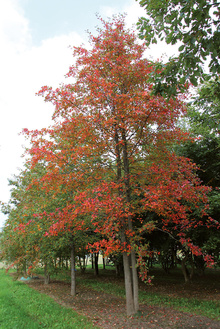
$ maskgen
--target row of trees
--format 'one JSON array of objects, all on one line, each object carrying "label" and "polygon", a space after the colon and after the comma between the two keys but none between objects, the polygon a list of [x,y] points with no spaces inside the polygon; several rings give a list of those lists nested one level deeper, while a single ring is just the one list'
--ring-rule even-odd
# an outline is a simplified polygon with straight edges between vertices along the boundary
[{"label": "row of trees", "polygon": [[[189,258],[203,257],[207,264],[213,263],[213,258],[207,252],[213,250],[213,245],[209,248],[199,241],[204,232],[216,232],[207,234],[206,242],[211,243],[209,238],[215,237],[215,242],[219,243],[216,231],[219,223],[209,215],[215,215],[219,198],[218,191],[202,184],[197,174],[198,167],[190,158],[195,161],[193,154],[198,157],[203,141],[209,151],[205,137],[192,144],[193,140],[181,125],[182,119],[186,114],[185,96],[181,94],[174,98],[165,99],[161,94],[155,94],[152,77],[155,73],[155,65],[144,57],[146,46],[139,41],[134,31],[126,29],[123,15],[107,21],[100,19],[103,27],[98,29],[98,36],[90,35],[90,50],[80,47],[73,47],[74,64],[70,68],[67,75],[73,83],[62,85],[55,90],[45,86],[38,92],[48,101],[54,103],[53,126],[33,131],[23,130],[31,146],[27,150],[25,167],[17,177],[10,181],[12,188],[10,203],[2,208],[9,215],[1,239],[3,257],[14,264],[29,265],[29,270],[40,262],[44,265],[46,277],[55,266],[57,259],[69,257],[72,264],[71,268],[72,278],[71,293],[75,295],[75,273],[74,269],[75,257],[100,251],[105,255],[122,255],[125,281],[127,315],[134,314],[138,309],[138,273],[143,280],[147,281],[146,258],[152,250],[161,253],[158,241],[172,237],[176,251],[181,251]],[[196,137],[203,136],[196,127],[205,111],[200,114],[195,107],[190,116],[194,122],[192,126]],[[201,176],[204,182],[211,186],[218,187],[219,181],[211,168],[204,167],[204,171],[213,177],[212,184]],[[213,141],[218,139],[219,129],[213,132]],[[212,196],[211,211],[208,207],[210,192]],[[213,88],[210,83],[203,88]]]}]

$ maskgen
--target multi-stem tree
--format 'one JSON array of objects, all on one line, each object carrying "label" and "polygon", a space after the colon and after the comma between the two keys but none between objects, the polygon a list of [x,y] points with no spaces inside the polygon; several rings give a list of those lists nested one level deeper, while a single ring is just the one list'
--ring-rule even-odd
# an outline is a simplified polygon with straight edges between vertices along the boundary
[{"label": "multi-stem tree", "polygon": [[117,250],[123,253],[127,314],[131,315],[138,310],[138,279],[136,265],[136,254],[139,242],[139,232],[152,230],[155,224],[143,222],[142,211],[156,211],[162,218],[165,230],[168,222],[173,222],[182,242],[194,251],[198,252],[190,241],[185,240],[185,230],[195,222],[187,216],[193,204],[206,203],[206,188],[201,186],[193,171],[195,167],[189,160],[175,155],[172,145],[187,138],[175,125],[185,110],[180,99],[166,101],[160,96],[152,96],[152,86],[149,82],[149,77],[155,70],[144,56],[146,49],[139,41],[133,31],[126,29],[123,15],[108,21],[101,20],[104,28],[98,28],[98,36],[90,36],[90,49],[75,47],[73,53],[76,62],[70,69],[67,76],[72,78],[73,83],[62,86],[54,91],[50,88],[44,86],[39,93],[55,105],[54,126],[39,132],[24,131],[31,137],[32,146],[30,150],[32,166],[43,160],[47,165],[47,172],[43,179],[47,191],[63,188],[67,193],[72,193],[72,199],[68,202],[61,218],[49,229],[51,234],[74,224],[75,230],[85,229],[86,223],[78,218],[90,218],[96,232],[103,236],[98,243],[92,245],[109,253]]}]

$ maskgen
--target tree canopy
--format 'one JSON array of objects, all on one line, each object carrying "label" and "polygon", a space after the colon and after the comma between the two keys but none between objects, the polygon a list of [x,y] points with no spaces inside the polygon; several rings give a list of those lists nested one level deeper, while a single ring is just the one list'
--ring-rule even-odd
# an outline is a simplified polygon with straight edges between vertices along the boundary
[{"label": "tree canopy", "polygon": [[[155,91],[164,94],[173,95],[184,86],[185,82],[191,82],[195,87],[199,81],[211,77],[217,77],[220,73],[220,32],[219,28],[220,24],[220,10],[218,1],[214,0],[200,0],[196,1],[188,0],[181,1],[177,0],[169,0],[165,1],[155,0],[139,0],[140,5],[146,10],[147,17],[140,17],[138,24],[139,34],[141,38],[145,40],[148,46],[152,43],[157,43],[157,40],[165,40],[167,44],[179,44],[179,56],[171,58],[165,65],[161,64],[163,71],[153,80],[157,81]],[[204,66],[207,60],[209,60],[209,73],[205,71]]]},{"label": "tree canopy", "polygon": [[[202,250],[196,246],[187,234],[190,229],[199,225],[212,225],[212,219],[206,216],[209,188],[202,185],[195,173],[197,167],[190,159],[179,155],[174,150],[174,145],[188,140],[188,135],[178,127],[178,121],[187,112],[182,97],[166,100],[162,95],[152,95],[153,85],[149,78],[154,72],[154,66],[145,57],[146,46],[139,41],[134,31],[126,28],[123,15],[106,21],[100,18],[102,24],[97,36],[89,35],[90,49],[83,46],[73,48],[74,63],[70,68],[67,75],[74,82],[62,85],[56,89],[45,86],[38,92],[45,100],[54,104],[53,125],[48,128],[32,131],[24,129],[24,133],[30,141],[28,164],[31,175],[29,183],[25,189],[26,201],[18,212],[19,222],[16,228],[13,222],[13,232],[26,233],[34,232],[33,237],[40,237],[41,246],[47,246],[50,242],[57,248],[68,240],[69,233],[74,237],[76,244],[80,241],[81,233],[92,232],[97,234],[98,239],[94,241],[87,239],[87,247],[94,252],[100,250],[107,255],[116,252],[123,254],[127,312],[128,316],[138,311],[138,292],[137,257],[140,277],[146,280],[147,270],[144,261],[146,246],[143,236],[157,228],[158,221],[150,218],[146,213],[155,213],[160,220],[160,229],[169,234],[173,232],[181,245],[196,256],[203,255]],[[58,245],[53,243],[60,236],[65,238],[58,241]],[[44,168],[37,176],[37,168]],[[213,260],[204,255],[208,262]],[[199,219],[205,217],[204,223]]]}]

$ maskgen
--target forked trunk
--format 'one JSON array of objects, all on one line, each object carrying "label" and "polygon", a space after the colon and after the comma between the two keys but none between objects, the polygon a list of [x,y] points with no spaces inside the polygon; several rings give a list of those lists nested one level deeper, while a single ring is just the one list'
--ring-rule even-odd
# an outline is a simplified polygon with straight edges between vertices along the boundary
[{"label": "forked trunk", "polygon": [[[136,261],[135,252],[132,250],[130,256],[126,251],[123,254],[124,277],[125,281],[126,303],[126,307],[127,315],[129,316],[136,313],[139,309],[138,296],[138,281],[136,265]],[[122,131],[122,135],[123,143],[122,147],[123,161],[123,165],[124,175],[123,179],[125,190],[124,188],[126,204],[130,204],[130,191],[129,168],[129,163],[127,149],[127,143],[125,133],[126,132]],[[116,160],[117,168],[117,181],[119,184],[122,180],[122,169],[121,152],[119,142],[119,137],[117,128],[115,127]],[[125,231],[129,228],[129,230],[133,231],[132,220],[130,216],[129,216],[127,224],[122,228],[121,233],[121,242],[127,244],[128,242],[125,235]],[[123,196],[123,192],[119,187],[119,196]]]},{"label": "forked trunk", "polygon": [[[122,146],[123,154],[123,160],[124,178],[125,192],[125,196],[127,204],[130,204],[131,200],[130,189],[130,172],[128,155],[127,142],[125,132],[123,128],[122,133],[122,138],[123,142]],[[136,257],[135,252],[132,248],[132,245],[131,247],[131,253],[130,257],[131,261],[131,266],[132,286],[133,299],[134,309],[134,313],[135,313],[139,310],[138,293],[138,280],[136,264]],[[128,228],[132,233],[133,231],[132,219],[130,215],[129,214],[128,219]]]}]

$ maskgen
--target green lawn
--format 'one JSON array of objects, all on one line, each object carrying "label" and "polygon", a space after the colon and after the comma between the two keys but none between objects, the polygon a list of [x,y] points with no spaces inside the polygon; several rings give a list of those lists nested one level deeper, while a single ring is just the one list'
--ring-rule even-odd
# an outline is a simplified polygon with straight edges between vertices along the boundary
[{"label": "green lawn", "polygon": [[70,328],[79,329],[84,329],[93,327],[93,324],[84,317],[79,315],[71,309],[66,308],[61,306],[55,302],[49,297],[41,294],[25,285],[24,283],[13,280],[11,276],[5,274],[5,270],[0,270],[0,329],[30,329],[47,328],[72,329]]}]

